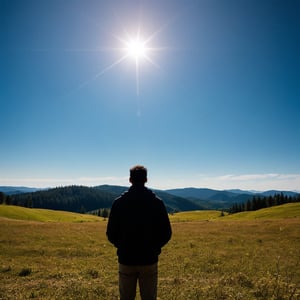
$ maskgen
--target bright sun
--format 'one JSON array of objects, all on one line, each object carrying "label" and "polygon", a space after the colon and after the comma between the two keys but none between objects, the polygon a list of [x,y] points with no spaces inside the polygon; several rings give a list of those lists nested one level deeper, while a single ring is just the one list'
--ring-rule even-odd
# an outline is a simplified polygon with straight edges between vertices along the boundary
[{"label": "bright sun", "polygon": [[[122,56],[103,69],[97,74],[93,77],[95,79],[101,76],[105,73],[121,63],[125,60],[129,58],[133,60],[135,65],[136,83],[136,94],[139,95],[139,91],[140,89],[139,85],[140,79],[140,64],[141,60],[149,63],[158,68],[160,67],[152,59],[150,55],[155,52],[162,50],[163,48],[150,47],[150,43],[161,30],[161,29],[154,32],[149,36],[145,39],[140,35],[140,30],[139,28],[135,36],[130,36],[128,32],[126,32],[126,38],[122,38],[118,36],[113,36],[123,44],[123,47],[117,48],[111,48],[115,50],[120,50],[124,53]],[[82,83],[81,86],[86,85],[89,81]]]},{"label": "bright sun", "polygon": [[[135,66],[136,84],[136,93],[138,97],[140,89],[140,61],[147,62],[160,69],[160,67],[151,57],[154,52],[156,52],[166,49],[164,48],[159,48],[151,46],[152,42],[157,35],[161,32],[164,26],[155,31],[150,35],[146,36],[146,40],[141,34],[141,30],[139,26],[135,35],[130,35],[128,31],[123,32],[126,34],[125,38],[115,35],[112,36],[119,41],[122,45],[122,47],[114,48],[104,48],[103,52],[108,49],[122,51],[122,55],[117,59],[110,64],[105,67],[100,71],[92,78],[80,84],[79,89],[83,87],[93,80],[95,80],[99,77],[124,61],[129,58],[133,61]],[[99,51],[102,51],[101,47]]]},{"label": "bright sun", "polygon": [[126,49],[128,56],[129,56],[137,60],[138,60],[141,58],[145,58],[146,56],[147,49],[145,45],[145,42],[143,42],[138,39],[134,40],[130,40],[127,44],[126,42]]}]

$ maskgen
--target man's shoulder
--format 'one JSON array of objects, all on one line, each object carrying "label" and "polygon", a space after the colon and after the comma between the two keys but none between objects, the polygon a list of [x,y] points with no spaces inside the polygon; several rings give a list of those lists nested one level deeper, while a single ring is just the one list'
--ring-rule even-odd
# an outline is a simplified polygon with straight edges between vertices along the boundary
[{"label": "man's shoulder", "polygon": [[123,200],[129,197],[128,196],[129,191],[128,190],[124,192],[116,198],[115,199],[113,203],[113,204],[117,205],[119,203]]},{"label": "man's shoulder", "polygon": [[114,202],[115,205],[118,205],[122,203],[126,202],[126,200],[130,199],[141,198],[139,197],[146,199],[151,200],[157,203],[163,203],[162,199],[159,198],[155,192],[150,189],[146,187],[140,188],[130,187],[130,188],[115,199]]},{"label": "man's shoulder", "polygon": [[145,191],[146,197],[158,203],[163,202],[162,199],[159,198],[155,192],[150,189],[145,187]]},{"label": "man's shoulder", "polygon": [[152,204],[153,205],[157,208],[161,209],[162,208],[164,207],[164,203],[162,199],[153,191],[149,189],[147,189],[148,191],[147,190],[148,196],[148,198]]}]

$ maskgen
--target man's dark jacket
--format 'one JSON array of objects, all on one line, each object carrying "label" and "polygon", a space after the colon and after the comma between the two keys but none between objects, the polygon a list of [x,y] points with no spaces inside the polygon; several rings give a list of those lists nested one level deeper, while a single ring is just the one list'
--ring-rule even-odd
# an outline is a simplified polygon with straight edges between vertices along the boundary
[{"label": "man's dark jacket", "polygon": [[150,190],[143,186],[133,186],[127,191],[114,201],[111,209],[107,227],[107,235],[108,239],[117,249],[119,263],[126,265],[148,265],[156,263],[162,247],[170,240],[172,232],[167,212],[163,202]]}]

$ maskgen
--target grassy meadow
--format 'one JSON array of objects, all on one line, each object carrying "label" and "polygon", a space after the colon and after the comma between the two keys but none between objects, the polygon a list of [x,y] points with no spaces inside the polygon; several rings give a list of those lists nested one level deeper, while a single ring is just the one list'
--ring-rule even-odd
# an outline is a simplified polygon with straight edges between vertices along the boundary
[{"label": "grassy meadow", "polygon": [[[239,299],[243,300],[252,299],[300,299],[300,203],[271,208],[267,211],[251,213],[222,217],[220,212],[205,211],[180,213],[170,216],[173,230],[172,240],[162,251],[159,264],[159,282],[158,299],[164,300],[175,299],[181,300],[192,299]],[[108,242],[105,235],[107,220],[96,217],[92,220],[87,215],[76,215],[63,212],[55,212],[31,209],[25,209],[26,219],[17,216],[16,207],[0,206],[0,299],[113,299],[118,299],[118,269],[116,251]],[[35,219],[42,215],[41,220]]]}]

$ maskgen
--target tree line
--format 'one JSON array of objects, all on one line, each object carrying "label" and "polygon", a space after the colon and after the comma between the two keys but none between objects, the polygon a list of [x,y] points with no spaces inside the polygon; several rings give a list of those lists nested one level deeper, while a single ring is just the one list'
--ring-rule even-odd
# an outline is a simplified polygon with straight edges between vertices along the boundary
[{"label": "tree line", "polygon": [[21,206],[31,208],[39,208],[60,210],[83,213],[101,208],[110,208],[115,197],[113,194],[98,189],[81,186],[70,186],[66,187],[61,187],[29,193],[7,195],[0,191],[0,204],[13,205]]},{"label": "tree line", "polygon": [[90,212],[90,214],[101,217],[106,218],[108,218],[110,213],[110,209],[108,208],[101,208]]},{"label": "tree line", "polygon": [[264,208],[290,203],[300,202],[300,194],[293,196],[289,196],[282,194],[284,193],[280,193],[272,196],[255,196],[247,201],[243,203],[236,203],[230,208],[228,212],[232,214],[235,213],[246,211],[255,211]]},{"label": "tree line", "polygon": [[12,196],[7,195],[4,193],[0,191],[0,204],[5,204],[10,205],[12,204],[11,197]]}]

